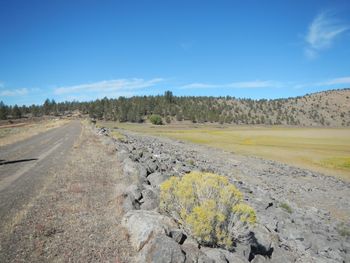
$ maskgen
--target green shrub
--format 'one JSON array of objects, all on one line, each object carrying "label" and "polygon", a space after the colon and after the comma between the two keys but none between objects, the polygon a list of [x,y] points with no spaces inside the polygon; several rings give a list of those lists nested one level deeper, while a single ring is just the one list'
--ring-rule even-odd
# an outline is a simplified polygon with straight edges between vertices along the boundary
[{"label": "green shrub", "polygon": [[150,116],[149,119],[150,120],[152,124],[157,125],[161,125],[163,124],[161,116],[156,114],[154,114]]},{"label": "green shrub", "polygon": [[341,236],[346,237],[350,237],[350,228],[343,223],[339,223],[341,224],[338,224],[337,229],[338,232]]},{"label": "green shrub", "polygon": [[280,206],[282,208],[289,213],[292,213],[292,208],[286,203],[281,203]]},{"label": "green shrub", "polygon": [[250,227],[256,222],[256,215],[253,208],[242,202],[242,194],[234,185],[230,183],[227,177],[209,173],[196,172],[192,172],[182,177],[172,177],[161,184],[160,203],[161,211],[167,213],[176,219],[190,235],[192,235],[200,244],[216,247],[221,247],[227,249],[232,249],[233,243],[246,237],[250,231]]},{"label": "green shrub", "polygon": [[188,163],[188,164],[193,166],[195,163],[193,159],[189,159],[187,163]]}]

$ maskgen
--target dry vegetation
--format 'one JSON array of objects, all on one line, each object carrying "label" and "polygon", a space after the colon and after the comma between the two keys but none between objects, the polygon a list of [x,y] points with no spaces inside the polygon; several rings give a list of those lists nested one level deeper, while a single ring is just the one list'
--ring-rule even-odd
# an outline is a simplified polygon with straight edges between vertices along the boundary
[{"label": "dry vegetation", "polygon": [[227,151],[250,156],[255,156],[282,162],[350,180],[350,129],[346,128],[301,128],[279,127],[230,126],[190,124],[186,125],[181,124],[175,125],[156,126],[145,124],[139,124],[104,122],[103,125],[110,127],[117,127],[159,136],[164,136],[223,149]]},{"label": "dry vegetation", "polygon": [[235,241],[241,240],[247,237],[252,225],[256,224],[256,214],[253,208],[242,202],[243,198],[242,194],[234,185],[230,183],[227,177],[209,173],[196,172],[192,172],[182,177],[171,177],[161,184],[160,203],[161,210],[172,216],[200,243],[211,246],[217,246],[232,250]]},{"label": "dry vegetation", "polygon": [[0,126],[0,146],[11,144],[16,142],[21,141],[43,132],[47,131],[51,129],[56,128],[68,123],[70,120],[62,119],[56,119],[54,120],[44,120],[39,122],[31,123],[20,123],[12,125],[6,125]]}]

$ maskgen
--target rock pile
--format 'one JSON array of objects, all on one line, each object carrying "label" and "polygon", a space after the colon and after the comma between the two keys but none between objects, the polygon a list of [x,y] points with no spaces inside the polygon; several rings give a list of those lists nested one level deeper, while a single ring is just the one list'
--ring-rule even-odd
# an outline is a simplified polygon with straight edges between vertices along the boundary
[{"label": "rock pile", "polygon": [[[163,138],[141,135],[125,131],[120,131],[126,138],[122,141],[113,141],[118,157],[122,164],[124,174],[128,180],[129,185],[125,191],[125,198],[123,206],[126,213],[122,223],[129,231],[134,248],[139,252],[137,261],[142,262],[350,262],[349,252],[350,248],[349,236],[342,237],[337,230],[339,222],[331,216],[329,212],[312,207],[306,209],[297,205],[292,198],[288,198],[289,191],[304,191],[309,192],[307,184],[295,186],[286,184],[282,186],[278,179],[301,178],[324,178],[324,176],[300,169],[277,163],[254,158],[249,160],[236,158],[236,156],[217,150]],[[159,185],[170,176],[181,176],[194,170],[212,172],[228,176],[232,182],[244,193],[246,201],[256,209],[259,222],[251,234],[251,238],[246,243],[238,244],[234,251],[228,251],[217,248],[202,247],[182,230],[171,218],[160,214],[158,210],[159,200]],[[349,185],[345,183],[332,178],[325,178],[326,182],[335,185],[343,190],[350,190]],[[108,135],[108,131],[97,130],[98,134]],[[275,175],[274,179],[264,179]],[[300,196],[305,193],[299,192]]]}]

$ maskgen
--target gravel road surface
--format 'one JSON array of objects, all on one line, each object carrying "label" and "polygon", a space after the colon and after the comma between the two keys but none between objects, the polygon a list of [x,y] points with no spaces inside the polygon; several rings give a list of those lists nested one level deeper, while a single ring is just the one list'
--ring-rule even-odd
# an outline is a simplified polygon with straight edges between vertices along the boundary
[{"label": "gravel road surface", "polygon": [[20,142],[0,148],[0,221],[3,227],[5,222],[12,219],[23,206],[40,191],[43,181],[49,177],[53,169],[60,168],[65,161],[66,153],[70,150],[81,131],[80,123],[77,120],[61,127],[42,133]]}]

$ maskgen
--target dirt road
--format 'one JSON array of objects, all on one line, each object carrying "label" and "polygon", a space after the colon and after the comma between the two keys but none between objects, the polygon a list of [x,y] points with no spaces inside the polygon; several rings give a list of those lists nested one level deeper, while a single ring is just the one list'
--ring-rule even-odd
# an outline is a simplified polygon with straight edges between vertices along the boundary
[{"label": "dirt road", "polygon": [[0,148],[0,262],[121,262],[127,262],[129,251],[127,238],[122,230],[118,227],[121,214],[118,214],[118,184],[121,180],[115,155],[109,154],[106,148],[95,134],[76,120],[59,128],[43,133],[21,142]]},{"label": "dirt road", "polygon": [[26,203],[40,191],[43,182],[50,174],[53,169],[61,167],[65,160],[66,155],[79,135],[81,130],[79,122],[72,122],[59,128],[51,130],[45,133],[39,134],[26,140],[0,148],[0,222],[4,222],[12,218],[17,211],[26,205]]}]

